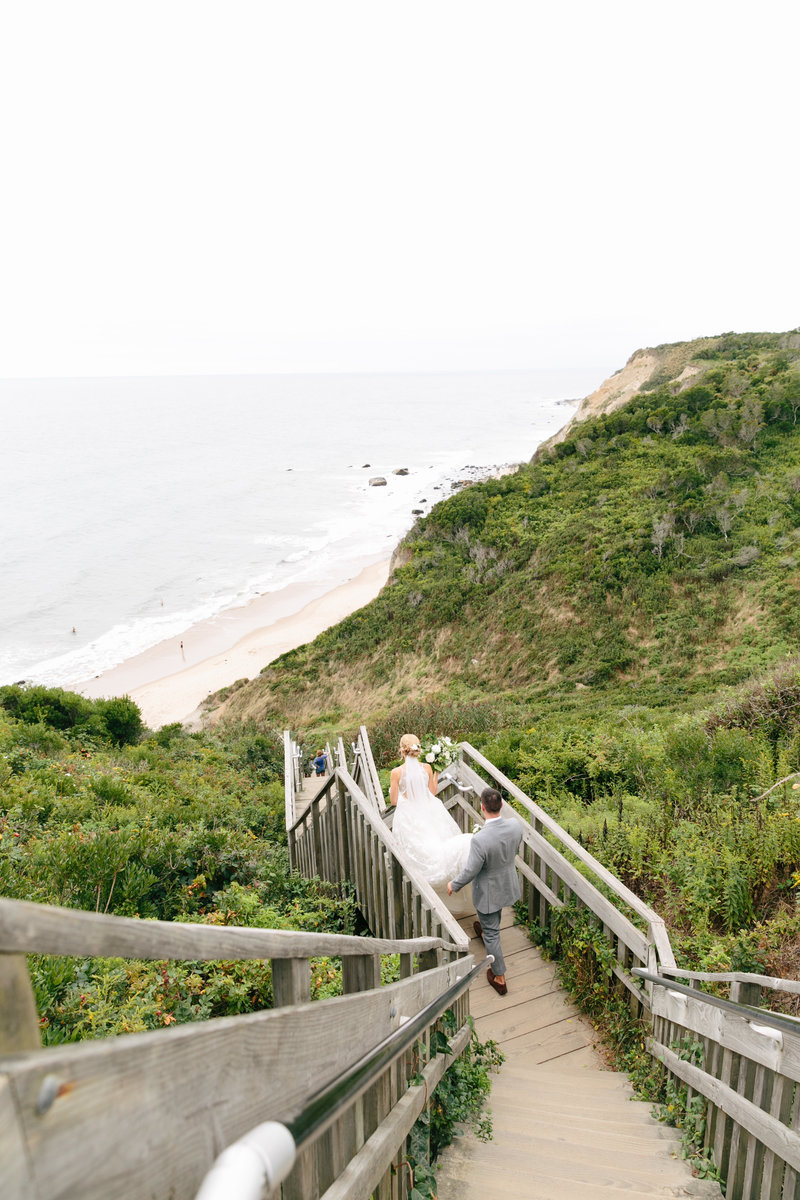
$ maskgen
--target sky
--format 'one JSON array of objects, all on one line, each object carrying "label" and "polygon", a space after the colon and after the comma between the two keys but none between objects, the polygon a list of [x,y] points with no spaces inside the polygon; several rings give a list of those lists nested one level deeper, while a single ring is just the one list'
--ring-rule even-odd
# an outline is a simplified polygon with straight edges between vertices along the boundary
[{"label": "sky", "polygon": [[305,371],[503,370],[589,366],[610,373],[638,347],[734,330],[784,330],[800,326],[796,59],[800,14],[796,0],[602,0],[423,0],[113,0],[24,0],[0,17],[0,378]]}]

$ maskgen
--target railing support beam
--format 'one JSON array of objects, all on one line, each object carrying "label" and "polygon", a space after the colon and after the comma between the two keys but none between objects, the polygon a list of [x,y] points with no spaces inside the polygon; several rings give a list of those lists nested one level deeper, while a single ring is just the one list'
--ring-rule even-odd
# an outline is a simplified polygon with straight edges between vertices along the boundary
[{"label": "railing support beam", "polygon": [[28,970],[26,956],[20,953],[0,953],[0,1055],[38,1049],[41,1045],[40,1027],[35,998]]}]

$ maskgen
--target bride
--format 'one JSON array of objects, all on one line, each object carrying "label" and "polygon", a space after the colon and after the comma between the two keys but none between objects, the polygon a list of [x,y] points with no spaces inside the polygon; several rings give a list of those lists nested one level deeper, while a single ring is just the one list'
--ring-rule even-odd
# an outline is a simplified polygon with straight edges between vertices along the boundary
[{"label": "bride", "polygon": [[406,734],[401,737],[400,750],[405,762],[390,773],[390,802],[396,807],[392,825],[392,833],[398,844],[422,876],[433,886],[445,884],[459,873],[466,863],[472,835],[463,833],[436,796],[436,778],[429,764],[417,761],[422,747],[414,735]]}]

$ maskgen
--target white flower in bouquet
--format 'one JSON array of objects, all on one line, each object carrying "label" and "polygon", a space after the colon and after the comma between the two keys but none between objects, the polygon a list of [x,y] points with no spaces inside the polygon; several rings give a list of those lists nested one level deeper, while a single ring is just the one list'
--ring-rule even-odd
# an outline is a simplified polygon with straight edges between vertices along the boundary
[{"label": "white flower in bouquet", "polygon": [[422,756],[425,761],[430,764],[434,773],[439,773],[452,763],[458,756],[458,748],[451,739],[439,736],[434,739],[424,742],[422,749]]}]

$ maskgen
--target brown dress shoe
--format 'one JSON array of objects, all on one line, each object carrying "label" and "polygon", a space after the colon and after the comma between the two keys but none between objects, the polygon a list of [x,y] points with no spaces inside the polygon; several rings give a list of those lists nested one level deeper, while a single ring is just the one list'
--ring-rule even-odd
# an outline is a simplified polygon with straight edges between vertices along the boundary
[{"label": "brown dress shoe", "polygon": [[473,928],[476,936],[482,940],[483,936],[483,931],[482,926],[480,921],[477,920],[473,922]]},{"label": "brown dress shoe", "polygon": [[487,968],[487,979],[489,983],[500,996],[505,996],[507,993],[507,985],[504,983],[499,983],[491,968]]}]

